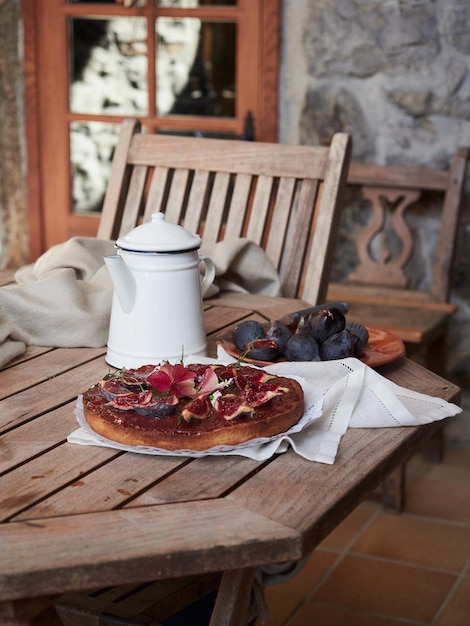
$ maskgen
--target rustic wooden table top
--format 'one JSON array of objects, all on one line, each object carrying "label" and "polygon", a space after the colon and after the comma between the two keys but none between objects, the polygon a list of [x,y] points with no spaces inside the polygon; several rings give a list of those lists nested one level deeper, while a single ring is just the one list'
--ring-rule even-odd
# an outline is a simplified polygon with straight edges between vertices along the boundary
[{"label": "rustic wooden table top", "polygon": [[[30,348],[25,356],[0,371],[0,621],[8,615],[11,623],[28,623],[14,617],[16,605],[68,591],[239,568],[300,559],[344,519],[383,478],[409,456],[441,426],[437,423],[417,428],[350,429],[343,438],[334,466],[310,462],[289,451],[262,463],[237,456],[192,459],[134,454],[107,448],[72,445],[65,439],[77,427],[73,411],[77,395],[101,378],[109,369],[104,359],[105,349],[78,348],[74,349]],[[214,355],[214,338],[249,316],[265,322],[306,306],[301,301],[232,294],[205,302],[205,322]],[[403,357],[380,368],[380,372],[398,384],[454,402],[459,400],[459,388]]]}]

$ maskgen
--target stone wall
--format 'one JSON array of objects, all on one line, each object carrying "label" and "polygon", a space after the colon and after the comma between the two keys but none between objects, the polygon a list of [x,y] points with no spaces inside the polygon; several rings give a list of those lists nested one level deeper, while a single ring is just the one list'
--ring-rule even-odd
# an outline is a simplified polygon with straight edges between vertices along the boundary
[{"label": "stone wall", "polygon": [[21,19],[20,0],[0,0],[0,267],[17,267],[26,261],[28,252],[28,233],[24,226],[27,222],[25,174],[25,163],[22,78],[23,74],[21,51]]},{"label": "stone wall", "polygon": [[[280,140],[286,143],[317,144],[340,130],[353,135],[353,159],[365,162],[390,165],[415,165],[445,168],[458,147],[470,145],[470,4],[466,0],[283,0],[280,97]],[[451,298],[459,307],[449,338],[448,352],[450,376],[465,388],[464,401],[467,413],[447,430],[448,439],[455,443],[470,445],[470,319],[470,171],[469,167],[464,213],[462,217],[456,259],[456,269]],[[335,260],[334,280],[345,278],[351,269],[351,233],[355,232],[345,213]],[[424,239],[433,240],[435,225],[431,219],[420,226]]]}]

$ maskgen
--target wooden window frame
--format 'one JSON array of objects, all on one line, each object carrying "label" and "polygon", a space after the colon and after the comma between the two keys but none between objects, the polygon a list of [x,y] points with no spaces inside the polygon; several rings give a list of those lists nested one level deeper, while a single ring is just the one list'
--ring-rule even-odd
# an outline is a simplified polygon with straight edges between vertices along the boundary
[{"label": "wooden window frame", "polygon": [[[69,15],[89,15],[94,12],[107,16],[122,16],[124,10],[120,5],[69,4],[64,0],[22,0],[24,39],[24,73],[25,129],[27,152],[27,187],[29,243],[29,260],[33,261],[51,246],[73,236],[95,236],[100,216],[72,214],[69,207],[60,206],[58,199],[70,197],[70,164],[64,162],[63,155],[69,154],[67,125],[73,120],[120,122],[123,117],[71,114],[68,108],[67,78],[66,21]],[[226,131],[241,135],[243,131],[243,119],[240,112],[249,110],[255,102],[256,139],[262,141],[277,141],[280,26],[280,0],[238,0],[238,7],[204,6],[189,10],[170,8],[161,10],[161,14],[169,16],[181,16],[189,11],[192,16],[203,18],[235,18],[243,27],[238,29],[239,49],[244,50],[243,42],[247,40],[259,42],[256,58],[245,58],[237,53],[237,82],[242,67],[256,73],[257,79],[251,83],[256,86],[241,90],[237,97],[238,114],[236,118],[211,118],[184,116],[165,117],[165,127],[192,129],[198,126],[207,131]],[[147,16],[156,9],[148,3],[146,7],[133,7],[125,11],[127,16]],[[144,124],[155,125],[155,117],[138,116]],[[149,93],[154,93],[154,81],[149,72]],[[257,5],[256,19],[247,19],[248,14],[253,17],[253,3]],[[153,54],[152,37],[150,37],[148,55]]]}]

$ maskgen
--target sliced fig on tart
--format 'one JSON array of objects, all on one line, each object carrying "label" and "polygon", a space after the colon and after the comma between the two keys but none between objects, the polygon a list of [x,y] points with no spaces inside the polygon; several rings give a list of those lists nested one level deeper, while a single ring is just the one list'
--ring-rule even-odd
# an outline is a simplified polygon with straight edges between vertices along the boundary
[{"label": "sliced fig on tart", "polygon": [[263,370],[247,369],[247,368],[238,372],[235,377],[235,383],[238,388],[242,390],[248,385],[261,384],[265,383],[276,377],[268,373]]},{"label": "sliced fig on tart", "polygon": [[247,403],[243,397],[235,394],[225,394],[217,397],[214,401],[214,409],[219,413],[220,413],[225,420],[230,421],[239,416],[253,413],[253,409]]},{"label": "sliced fig on tart", "polygon": [[111,400],[119,396],[128,395],[135,395],[131,391],[124,387],[121,382],[119,378],[105,378],[98,382],[101,389],[102,394],[107,400]]},{"label": "sliced fig on tart", "polygon": [[208,396],[203,396],[194,399],[189,402],[183,410],[181,414],[182,419],[188,422],[192,420],[201,420],[205,419],[209,416],[211,409],[211,405]]},{"label": "sliced fig on tart", "polygon": [[139,414],[146,417],[159,418],[165,417],[173,413],[178,403],[178,399],[175,395],[159,396],[154,395],[151,401],[134,405],[134,410]]},{"label": "sliced fig on tart", "polygon": [[134,373],[128,372],[124,369],[120,378],[122,384],[127,388],[133,390],[137,390],[147,386],[147,374],[138,375]]},{"label": "sliced fig on tart", "polygon": [[267,383],[256,385],[250,385],[245,388],[245,398],[247,403],[252,407],[258,407],[265,404],[275,397],[289,392],[289,389],[278,384],[266,382]]},{"label": "sliced fig on tart", "polygon": [[132,373],[127,373],[125,369],[124,371],[107,375],[99,382],[103,395],[110,400],[117,396],[146,390],[148,386],[146,382],[146,376],[139,376]]},{"label": "sliced fig on tart", "polygon": [[233,365],[221,365],[217,364],[211,366],[215,372],[220,382],[223,382],[235,378],[239,370]]},{"label": "sliced fig on tart", "polygon": [[119,395],[115,397],[108,402],[108,405],[121,410],[132,410],[138,406],[145,406],[152,402],[153,395],[151,390],[147,390],[140,392],[131,392]]}]

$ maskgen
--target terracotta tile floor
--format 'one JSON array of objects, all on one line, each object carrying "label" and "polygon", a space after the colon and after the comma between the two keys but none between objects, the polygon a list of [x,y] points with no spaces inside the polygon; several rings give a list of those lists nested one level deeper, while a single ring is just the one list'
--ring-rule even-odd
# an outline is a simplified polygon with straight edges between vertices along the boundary
[{"label": "terracotta tile floor", "polygon": [[447,448],[441,464],[427,464],[419,454],[407,464],[406,510],[400,515],[384,512],[376,495],[362,504],[316,549],[303,569],[292,579],[282,584],[268,587],[265,593],[270,612],[265,626],[411,626],[415,625],[454,626],[470,626],[470,449]]}]

